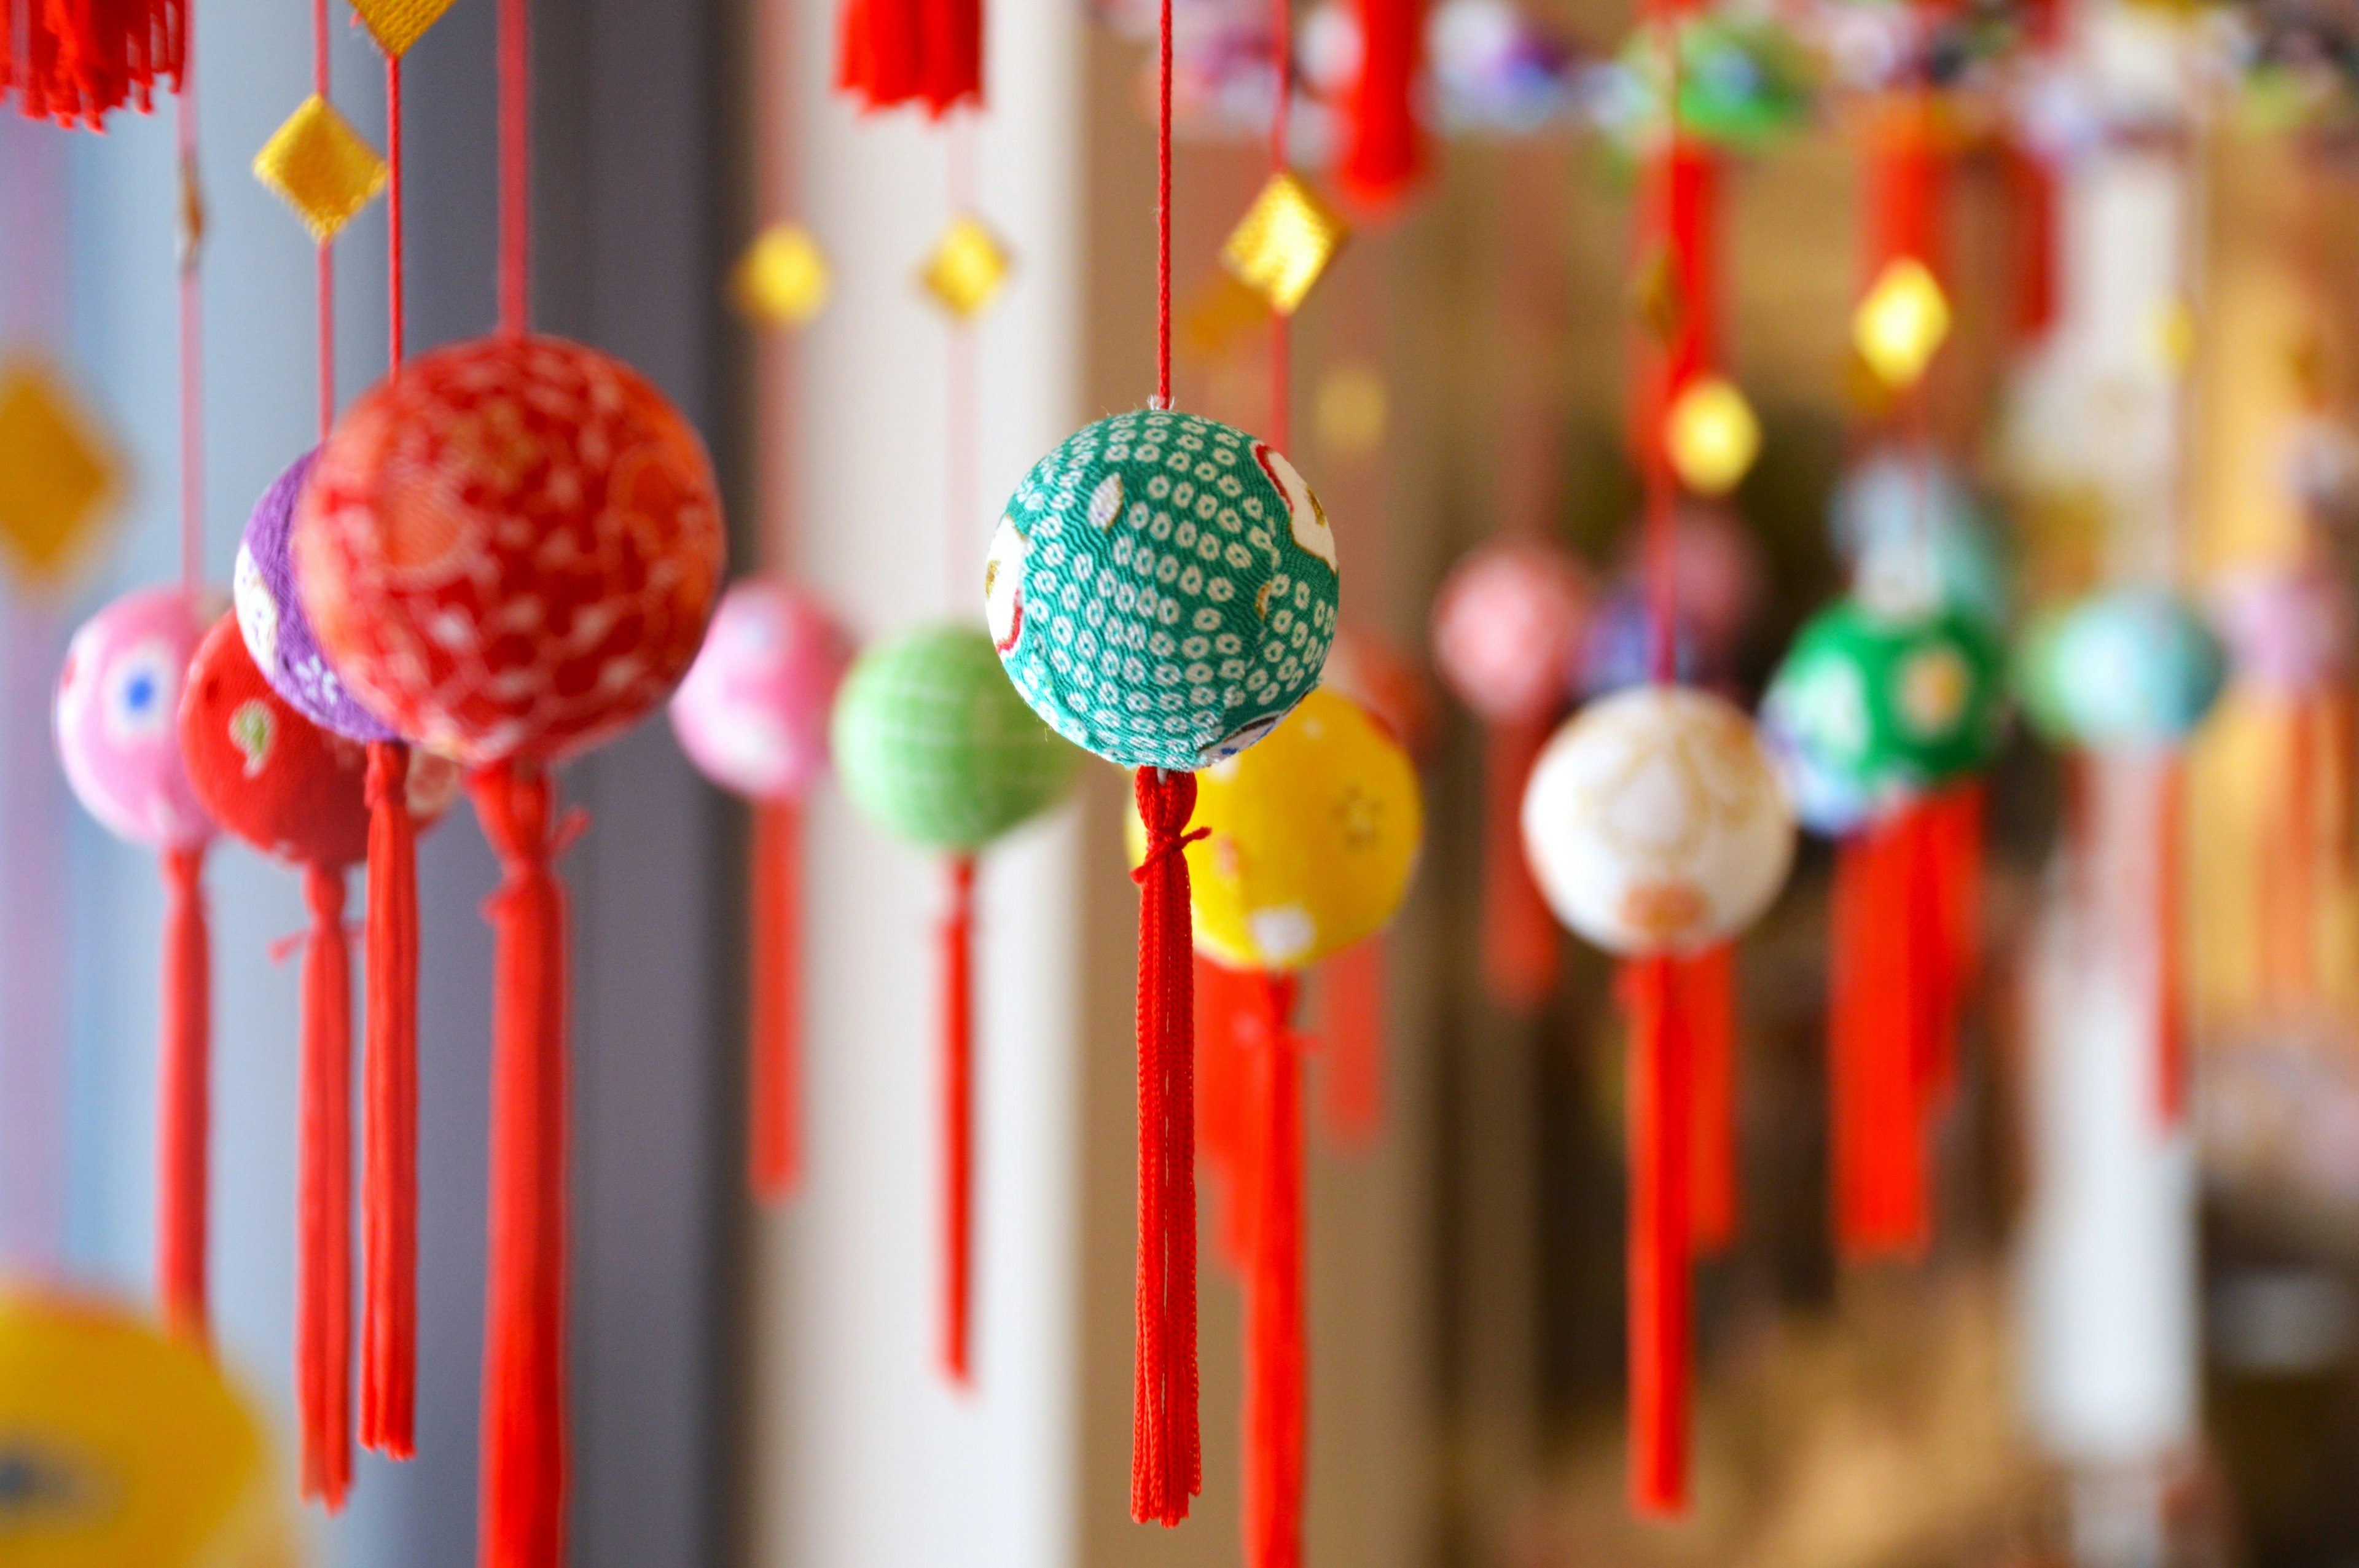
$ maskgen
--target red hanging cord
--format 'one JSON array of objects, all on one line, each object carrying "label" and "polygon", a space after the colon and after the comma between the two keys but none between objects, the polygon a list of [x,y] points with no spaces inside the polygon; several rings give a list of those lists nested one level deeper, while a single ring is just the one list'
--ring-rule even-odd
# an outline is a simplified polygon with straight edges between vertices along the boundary
[{"label": "red hanging cord", "polygon": [[1691,1046],[1678,993],[1677,959],[1665,956],[1631,960],[1625,983],[1631,1011],[1630,1143],[1635,1164],[1628,1237],[1630,1498],[1642,1515],[1669,1516],[1684,1511],[1688,1496],[1691,1302],[1690,1134],[1693,1115]]},{"label": "red hanging cord", "polygon": [[500,243],[498,266],[499,327],[504,334],[521,335],[528,330],[530,264],[530,85],[528,0],[499,0],[497,49],[499,98]]},{"label": "red hanging cord", "polygon": [[342,868],[306,866],[303,890],[312,921],[305,948],[301,982],[301,1139],[299,1179],[300,1283],[297,1325],[297,1381],[302,1429],[301,1490],[333,1512],[341,1509],[352,1482],[352,1266],[351,989],[348,942],[343,925],[345,889]]},{"label": "red hanging cord", "polygon": [[974,858],[959,854],[949,860],[950,906],[940,930],[941,1041],[940,1082],[942,1169],[941,1354],[944,1370],[953,1383],[963,1389],[972,1383],[971,1346],[974,1162],[973,1092],[973,962]]},{"label": "red hanging cord", "polygon": [[387,255],[388,371],[398,370],[406,356],[406,283],[405,278],[402,68],[399,55],[387,58],[386,73],[388,252]]},{"label": "red hanging cord", "polygon": [[758,1198],[776,1202],[792,1190],[801,1175],[799,1040],[800,909],[797,895],[801,849],[801,812],[798,802],[763,799],[754,806],[752,850],[751,1034],[748,1138],[751,1189]]},{"label": "red hanging cord", "polygon": [[[1272,0],[1273,108],[1269,134],[1270,159],[1273,175],[1286,173],[1289,160],[1288,144],[1293,70],[1290,0]],[[1290,324],[1288,313],[1273,306],[1267,317],[1270,338],[1270,405],[1267,440],[1281,452],[1290,449],[1291,380],[1290,370]]]},{"label": "red hanging cord", "polygon": [[1681,1007],[1690,1040],[1693,1106],[1691,1212],[1693,1246],[1699,1255],[1723,1251],[1735,1238],[1738,1206],[1737,1070],[1734,1032],[1734,946],[1723,943],[1677,964]]},{"label": "red hanging cord", "polygon": [[1298,984],[1291,975],[1265,973],[1256,977],[1261,1028],[1245,1055],[1253,1201],[1249,1269],[1246,1274],[1244,1420],[1243,1535],[1245,1568],[1300,1568],[1307,1431],[1307,1346],[1304,1269],[1304,1164],[1300,1041],[1290,1027]]},{"label": "red hanging cord", "polygon": [[1158,40],[1157,234],[1158,238],[1157,385],[1153,406],[1161,409],[1172,408],[1172,145],[1174,50],[1173,0],[1159,0]]},{"label": "red hanging cord", "polygon": [[184,588],[193,595],[202,588],[204,462],[201,249],[197,106],[192,70],[183,73],[178,98],[176,128],[184,227],[179,280],[179,421],[180,451],[181,572]]},{"label": "red hanging cord", "polygon": [[[332,241],[321,240],[316,250],[317,362],[318,430],[320,440],[325,442],[333,427],[336,408],[335,299]],[[313,0],[313,93],[324,102],[331,99],[329,6],[326,0]]]},{"label": "red hanging cord", "polygon": [[160,859],[167,897],[162,955],[158,1163],[160,1175],[156,1270],[164,1320],[176,1333],[201,1343],[208,1337],[207,1256],[209,1173],[210,967],[208,922],[201,879],[205,850],[200,847],[166,850]]}]

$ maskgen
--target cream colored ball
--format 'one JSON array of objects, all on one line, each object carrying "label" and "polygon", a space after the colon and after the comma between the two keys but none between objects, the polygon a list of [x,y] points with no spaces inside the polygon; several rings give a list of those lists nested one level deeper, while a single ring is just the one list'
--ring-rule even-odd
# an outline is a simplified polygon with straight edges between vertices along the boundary
[{"label": "cream colored ball", "polygon": [[1756,919],[1775,897],[1789,871],[1797,828],[1782,785],[1748,719],[1730,702],[1690,687],[1654,686],[1634,688],[1592,704],[1561,727],[1544,748],[1527,785],[1521,816],[1526,855],[1537,884],[1560,921],[1586,939],[1616,954],[1691,953],[1731,937]]}]

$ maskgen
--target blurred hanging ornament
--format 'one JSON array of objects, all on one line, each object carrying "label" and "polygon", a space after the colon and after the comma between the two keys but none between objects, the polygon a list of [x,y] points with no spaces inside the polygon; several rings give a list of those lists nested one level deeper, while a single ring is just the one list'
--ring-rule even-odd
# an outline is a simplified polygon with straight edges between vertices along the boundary
[{"label": "blurred hanging ornament", "polygon": [[124,488],[120,464],[105,437],[53,370],[35,360],[0,366],[0,548],[21,579],[44,585],[60,581],[87,554]]},{"label": "blurred hanging ornament", "polygon": [[179,90],[187,59],[190,7],[185,0],[0,0],[0,99],[13,92],[26,116],[102,130],[105,114],[128,103],[144,113],[152,109],[156,89]]},{"label": "blurred hanging ornament", "polygon": [[2071,607],[2056,628],[2046,655],[2050,672],[2043,683],[2055,711],[2077,743],[2102,751],[2150,752],[2180,746],[2208,713],[2225,682],[2226,655],[2218,637],[2180,595],[2158,588],[2125,588],[2094,595]]},{"label": "blurred hanging ornament", "polygon": [[2347,670],[2352,661],[2353,630],[2349,589],[2321,566],[2269,566],[2232,568],[2214,578],[2210,592],[2215,622],[2227,645],[2236,677],[2276,697],[2287,700],[2314,695]]},{"label": "blurred hanging ornament", "polygon": [[296,589],[292,544],[297,506],[319,457],[316,449],[300,457],[266,490],[252,514],[240,544],[233,580],[237,622],[247,651],[273,690],[311,723],[345,739],[367,742],[398,740],[397,732],[366,707],[343,684],[323,654]]},{"label": "blurred hanging ornament", "polygon": [[1281,169],[1272,175],[1223,246],[1223,265],[1281,317],[1296,312],[1350,233],[1343,219],[1290,169]]},{"label": "blurred hanging ornament", "polygon": [[[1759,147],[1805,123],[1810,108],[1812,69],[1809,52],[1783,24],[1767,17],[1722,17],[1690,13],[1679,27],[1679,121],[1681,133],[1736,151]],[[1667,51],[1649,28],[1636,31],[1621,59],[1625,90],[1605,105],[1606,128],[1626,143],[1634,143],[1663,124],[1661,106],[1670,84]]]},{"label": "blurred hanging ornament", "polygon": [[984,20],[981,0],[844,0],[839,16],[835,86],[870,113],[918,102],[937,118],[956,106],[982,103]]},{"label": "blurred hanging ornament", "polygon": [[1516,812],[1533,761],[1566,699],[1568,672],[1593,623],[1594,589],[1586,568],[1568,550],[1542,540],[1506,540],[1480,546],[1455,564],[1436,596],[1431,630],[1433,657],[1442,682],[1485,723],[1483,978],[1493,999],[1512,1009],[1527,1010],[1537,1006],[1555,983],[1557,936],[1516,841]]},{"label": "blurred hanging ornament", "polygon": [[221,611],[217,595],[163,587],[125,594],[83,624],[69,646],[55,701],[55,739],[67,780],[84,807],[115,836],[158,850],[167,892],[161,973],[156,1279],[163,1318],[175,1331],[202,1340],[207,1333],[210,956],[201,878],[204,852],[215,828],[188,778],[176,722],[183,682],[204,628]]},{"label": "blurred hanging ornament", "polygon": [[1884,384],[1896,389],[1911,388],[1921,380],[1951,330],[1951,318],[1947,297],[1930,267],[1915,256],[1903,255],[1887,262],[1854,310],[1853,324],[1854,347]]},{"label": "blurred hanging ornament", "polygon": [[1353,0],[1358,21],[1357,69],[1343,96],[1343,137],[1336,175],[1346,195],[1366,208],[1383,210],[1398,200],[1413,182],[1423,162],[1422,139],[1414,105],[1424,43],[1421,8],[1416,0]]},{"label": "blurred hanging ornament", "polygon": [[1940,609],[1957,610],[1995,629],[2006,620],[2009,595],[2006,571],[1987,521],[1953,469],[1930,450],[1886,449],[1853,469],[1837,488],[1829,511],[1837,553],[1849,566],[1855,598],[1886,616],[1906,616]]}]

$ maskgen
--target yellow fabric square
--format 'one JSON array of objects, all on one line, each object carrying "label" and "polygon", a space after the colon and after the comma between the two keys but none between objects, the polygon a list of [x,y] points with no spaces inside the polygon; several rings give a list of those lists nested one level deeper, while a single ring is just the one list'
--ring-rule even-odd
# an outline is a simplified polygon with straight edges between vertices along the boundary
[{"label": "yellow fabric square", "polygon": [[51,580],[61,575],[94,535],[121,483],[114,454],[63,386],[46,367],[26,362],[0,369],[0,546],[22,577]]},{"label": "yellow fabric square", "polygon": [[991,232],[974,217],[963,214],[952,222],[935,246],[920,276],[924,287],[944,308],[962,320],[972,319],[989,307],[1002,287],[1012,263]]},{"label": "yellow fabric square", "polygon": [[272,136],[254,160],[255,175],[295,211],[320,243],[325,243],[386,185],[387,166],[332,105],[315,94],[305,101]]},{"label": "yellow fabric square", "polygon": [[732,291],[738,311],[758,325],[773,328],[800,327],[815,317],[824,306],[832,290],[832,274],[824,254],[810,232],[793,224],[778,223],[763,230],[743,255],[734,271]]},{"label": "yellow fabric square", "polygon": [[1897,388],[1912,385],[1921,377],[1950,330],[1951,319],[1947,298],[1930,269],[1913,257],[1901,256],[1885,265],[1854,317],[1854,341],[1863,359],[1886,384]]},{"label": "yellow fabric square", "polygon": [[389,58],[399,59],[451,5],[454,0],[353,0],[353,8],[381,49]]},{"label": "yellow fabric square", "polygon": [[1342,218],[1288,170],[1272,175],[1223,246],[1223,259],[1228,269],[1281,314],[1292,315],[1316,283],[1349,233]]},{"label": "yellow fabric square", "polygon": [[1722,377],[1705,376],[1690,383],[1673,403],[1668,414],[1664,437],[1671,465],[1688,488],[1702,495],[1720,495],[1733,489],[1753,464],[1760,451],[1761,433],[1757,419],[1738,388]]}]

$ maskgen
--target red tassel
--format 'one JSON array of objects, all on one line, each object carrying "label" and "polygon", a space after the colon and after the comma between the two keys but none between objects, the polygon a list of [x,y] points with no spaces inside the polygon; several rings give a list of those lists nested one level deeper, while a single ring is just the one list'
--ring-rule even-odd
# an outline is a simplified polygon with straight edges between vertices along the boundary
[{"label": "red tassel", "polygon": [[1869,281],[1888,263],[1903,257],[1916,259],[1938,276],[1942,274],[1943,161],[1939,148],[1930,97],[1923,92],[1899,94],[1883,116],[1872,143],[1861,197],[1867,214],[1866,243]]},{"label": "red tassel", "polygon": [[1249,1208],[1246,1191],[1249,1159],[1244,1102],[1246,1074],[1246,1035],[1252,1031],[1247,1011],[1259,1005],[1245,976],[1200,955],[1194,960],[1193,980],[1196,1012],[1196,1146],[1199,1162],[1212,1176],[1213,1217],[1210,1227],[1219,1257],[1234,1272],[1242,1275],[1247,1260]]},{"label": "red tassel", "polygon": [[1381,208],[1397,200],[1415,178],[1422,158],[1411,98],[1422,49],[1423,13],[1419,0],[1359,0],[1362,45],[1361,70],[1344,104],[1345,142],[1336,174],[1344,190],[1363,206]]},{"label": "red tassel", "polygon": [[2058,173],[2043,157],[2027,147],[2009,143],[2002,157],[2014,270],[2013,328],[2019,342],[2027,345],[2042,339],[2056,320],[2059,308],[2059,261],[2061,240],[2061,195]]},{"label": "red tassel", "polygon": [[981,0],[846,0],[840,16],[836,85],[871,112],[920,101],[938,117],[958,104],[982,104],[983,16]]},{"label": "red tassel", "polygon": [[397,741],[369,746],[366,790],[370,812],[365,947],[366,971],[363,1224],[365,1243],[359,1436],[364,1445],[398,1460],[415,1455],[419,1102],[417,1020],[419,940],[414,824],[407,802],[409,749]]},{"label": "red tassel", "polygon": [[1967,781],[1928,797],[1916,815],[1921,870],[1916,899],[1919,918],[1930,927],[1919,939],[1931,952],[1929,999],[1934,1013],[1929,1044],[1932,1052],[1929,1088],[1936,1105],[1946,1104],[1954,1093],[1958,1076],[1958,1021],[1979,968],[1984,787],[1979,781]]},{"label": "red tassel", "polygon": [[961,1388],[971,1384],[970,1339],[972,1281],[973,1155],[973,858],[962,855],[950,860],[951,906],[940,931],[942,971],[941,1101],[943,1156],[942,1359],[947,1375]]},{"label": "red tassel", "polygon": [[1186,829],[1198,793],[1193,774],[1141,768],[1134,779],[1137,810],[1147,836],[1146,855],[1133,877],[1142,886],[1137,1006],[1139,1192],[1132,1508],[1134,1519],[1176,1526],[1202,1486],[1197,1368],[1191,928],[1185,844],[1207,834]]},{"label": "red tassel", "polygon": [[1385,1027],[1386,948],[1383,937],[1371,937],[1334,956],[1324,966],[1320,982],[1323,1040],[1323,1113],[1328,1132],[1340,1148],[1364,1152],[1380,1135],[1383,1117],[1386,1045]]},{"label": "red tassel", "polygon": [[1303,1215],[1304,1189],[1300,1042],[1289,1027],[1298,987],[1290,975],[1258,975],[1261,1025],[1247,1061],[1255,1215],[1245,1293],[1245,1465],[1243,1486],[1244,1558],[1246,1568],[1299,1568],[1307,1431],[1307,1337],[1305,1329]]},{"label": "red tassel", "polygon": [[751,971],[748,1153],[750,1186],[756,1199],[776,1203],[793,1190],[801,1174],[799,1045],[801,935],[799,884],[801,838],[800,807],[788,800],[763,800],[754,806],[751,855]]},{"label": "red tassel", "polygon": [[331,1513],[340,1510],[350,1487],[353,1468],[351,1386],[353,1344],[351,958],[343,922],[345,891],[343,869],[313,865],[305,868],[304,894],[312,917],[301,977],[300,1286],[297,1326],[297,1379],[302,1433],[301,1487],[305,1497],[321,1500]]},{"label": "red tassel", "polygon": [[1699,1255],[1723,1250],[1734,1238],[1737,1221],[1738,1157],[1733,946],[1723,943],[1678,964],[1681,1005],[1691,1046],[1694,1117],[1691,1205],[1693,1247]]},{"label": "red tassel", "polygon": [[1674,314],[1660,350],[1659,405],[1643,397],[1633,400],[1640,447],[1659,442],[1662,411],[1693,378],[1708,373],[1719,361],[1721,343],[1718,275],[1719,160],[1708,146],[1683,135],[1669,143],[1645,166],[1643,200],[1648,218],[1636,230],[1642,246],[1660,246],[1659,253],[1639,256],[1640,265],[1668,266]]},{"label": "red tassel", "polygon": [[1643,1515],[1664,1517],[1684,1512],[1688,1498],[1691,1331],[1691,1213],[1692,1041],[1686,1022],[1676,959],[1656,957],[1633,960],[1625,970],[1624,988],[1631,1013],[1629,1133],[1632,1172],[1628,1238],[1628,1341],[1630,1485],[1633,1508]]},{"label": "red tassel", "polygon": [[565,897],[550,864],[569,832],[553,820],[553,787],[546,773],[531,763],[506,762],[474,775],[469,787],[485,834],[503,867],[503,884],[486,908],[495,934],[490,1232],[482,1425],[482,1486],[479,1560],[486,1568],[557,1568],[561,1561],[568,1467],[568,1415],[564,1331],[567,1258],[568,994]]},{"label": "red tassel", "polygon": [[207,1269],[209,1167],[210,968],[207,914],[201,881],[204,849],[167,849],[160,858],[167,899],[162,954],[159,1056],[159,1188],[156,1271],[162,1316],[172,1332],[200,1343],[208,1339]]},{"label": "red tassel", "polygon": [[2157,817],[2155,898],[2156,1070],[2157,1113],[2165,1130],[2177,1129],[2186,1114],[2189,1070],[2180,948],[2183,915],[2183,762],[2171,756],[2158,762],[2155,807]]},{"label": "red tassel", "polygon": [[1527,780],[1549,731],[1546,719],[1495,725],[1486,730],[1483,970],[1488,989],[1500,1006],[1527,1012],[1542,1003],[1554,987],[1558,959],[1558,934],[1555,921],[1533,881],[1523,853],[1520,822],[1521,802]]},{"label": "red tassel", "polygon": [[1918,859],[1917,829],[1907,814],[1866,827],[1838,848],[1831,935],[1830,1061],[1835,1225],[1839,1250],[1849,1259],[1921,1256],[1930,1234],[1925,1092],[1934,1058],[1922,922],[1911,915],[1912,862]]},{"label": "red tassel", "polygon": [[185,64],[189,10],[185,0],[6,0],[0,4],[0,98],[14,91],[27,116],[101,129],[104,114],[129,103],[144,113],[152,108],[155,88],[178,89]]}]

